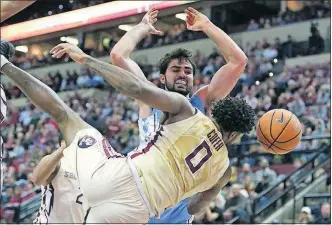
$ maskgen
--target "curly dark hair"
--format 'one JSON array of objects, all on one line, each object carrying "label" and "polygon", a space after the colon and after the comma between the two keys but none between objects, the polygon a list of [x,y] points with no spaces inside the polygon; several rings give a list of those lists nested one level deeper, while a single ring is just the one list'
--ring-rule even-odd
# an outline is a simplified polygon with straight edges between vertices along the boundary
[{"label": "curly dark hair", "polygon": [[176,59],[181,60],[179,61],[185,60],[189,61],[193,68],[193,74],[195,74],[196,70],[196,65],[192,57],[192,52],[186,49],[182,48],[177,48],[168,53],[161,59],[160,60],[158,65],[160,74],[165,74],[167,70],[169,64],[172,60]]},{"label": "curly dark hair", "polygon": [[232,97],[227,97],[214,103],[212,111],[212,116],[225,132],[233,132],[248,133],[254,128],[256,116],[253,108],[243,99]]}]

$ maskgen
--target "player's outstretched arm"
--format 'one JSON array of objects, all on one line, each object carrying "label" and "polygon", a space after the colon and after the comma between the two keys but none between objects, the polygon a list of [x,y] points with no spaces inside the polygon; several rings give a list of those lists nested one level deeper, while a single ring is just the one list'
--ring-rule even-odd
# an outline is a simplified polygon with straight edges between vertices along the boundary
[{"label": "player's outstretched arm", "polygon": [[202,210],[206,208],[211,202],[215,200],[216,197],[219,193],[222,188],[227,184],[231,177],[231,167],[230,168],[229,166],[222,177],[214,187],[206,191],[199,193],[198,193],[190,198],[188,204],[188,210],[189,214],[193,215],[197,214]]},{"label": "player's outstretched arm", "polygon": [[225,60],[226,60],[227,64],[218,70],[213,77],[210,84],[197,91],[196,95],[200,96],[208,107],[211,102],[221,99],[225,97],[229,94],[236,84],[239,78],[243,72],[246,66],[247,62],[247,58],[244,52],[240,48],[226,33],[216,26],[204,15],[193,8],[189,7],[186,11],[187,17],[187,29],[197,31],[202,31],[216,44],[218,48]]},{"label": "player's outstretched arm", "polygon": [[91,126],[84,122],[73,110],[69,108],[53,90],[45,84],[40,81],[31,75],[12,64],[1,54],[1,72],[8,76],[9,80],[13,82],[33,103],[35,105],[54,118],[58,124],[66,142],[66,143],[70,144],[73,140],[77,132],[78,131],[85,128],[91,128]]},{"label": "player's outstretched arm", "polygon": [[41,185],[45,186],[49,184],[54,178],[58,172],[60,167],[60,161],[63,156],[63,152],[66,147],[66,145],[64,141],[62,141],[60,147],[55,151],[51,154],[44,157],[42,159],[33,171],[31,181],[36,185]]},{"label": "player's outstretched arm", "polygon": [[51,50],[53,57],[59,58],[66,54],[68,54],[72,59],[78,63],[83,64],[94,70],[103,77],[112,86],[122,93],[126,95],[142,102],[154,108],[174,114],[188,115],[188,118],[194,114],[194,109],[184,96],[179,94],[165,91],[155,86],[141,80],[131,73],[119,67],[98,60],[84,53],[81,49],[74,45],[66,43],[64,44],[59,44]]},{"label": "player's outstretched arm", "polygon": [[145,15],[140,23],[134,27],[123,36],[116,44],[113,48],[110,55],[112,64],[128,71],[132,73],[136,76],[143,81],[149,82],[140,68],[137,63],[130,59],[130,55],[134,50],[137,45],[148,33],[160,35],[163,33],[155,29],[153,25],[157,20],[158,11],[154,9],[150,9]]},{"label": "player's outstretched arm", "polygon": [[24,9],[35,2],[36,1],[1,1],[0,4],[1,11],[0,18],[1,16],[1,20],[0,22],[2,22],[7,19]]}]

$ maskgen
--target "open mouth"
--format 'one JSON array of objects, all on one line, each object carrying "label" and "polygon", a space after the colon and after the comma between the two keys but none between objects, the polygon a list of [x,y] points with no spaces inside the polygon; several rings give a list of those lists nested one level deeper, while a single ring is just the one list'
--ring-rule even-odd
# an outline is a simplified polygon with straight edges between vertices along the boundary
[{"label": "open mouth", "polygon": [[187,87],[187,81],[182,79],[181,80],[177,80],[175,83],[176,86],[179,87]]}]

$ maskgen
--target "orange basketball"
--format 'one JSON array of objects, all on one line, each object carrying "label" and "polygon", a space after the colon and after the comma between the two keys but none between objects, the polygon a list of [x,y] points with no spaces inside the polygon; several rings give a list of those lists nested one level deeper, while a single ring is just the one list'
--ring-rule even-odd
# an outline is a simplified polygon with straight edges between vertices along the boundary
[{"label": "orange basketball", "polygon": [[256,130],[257,139],[261,146],[267,151],[273,154],[285,154],[293,150],[299,143],[301,139],[302,135],[302,126],[300,122],[296,116],[291,112],[287,110],[281,109],[275,109],[267,112],[259,119]]}]

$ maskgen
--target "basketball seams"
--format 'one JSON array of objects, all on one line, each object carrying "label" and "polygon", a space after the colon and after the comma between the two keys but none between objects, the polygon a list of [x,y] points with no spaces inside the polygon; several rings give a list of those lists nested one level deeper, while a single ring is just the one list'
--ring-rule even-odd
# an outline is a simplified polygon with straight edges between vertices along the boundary
[{"label": "basketball seams", "polygon": [[[271,144],[271,146],[277,147],[273,145],[275,144],[273,143],[276,143],[276,141],[281,135],[286,128],[287,126],[290,122],[293,116],[293,114],[291,114],[291,115],[285,126],[283,128],[277,137]],[[272,119],[271,120],[272,122]]]},{"label": "basketball seams", "polygon": [[[273,139],[272,132],[273,118],[277,110],[274,110],[270,121],[270,135],[273,141],[278,140],[274,138]],[[265,135],[264,137],[266,138]]]},{"label": "basketball seams", "polygon": [[[268,147],[269,147],[268,149],[273,149],[271,148],[272,146],[274,147],[281,150],[285,151],[289,151],[292,149],[287,149],[281,148],[271,143],[265,136],[261,129],[260,125],[258,123],[260,130],[260,132],[264,138],[270,145],[269,145],[265,143],[258,138],[257,139],[259,142],[267,146]],[[278,154],[277,151],[276,154]],[[268,146],[271,146],[271,147],[270,147]],[[273,151],[275,151],[274,149]]]},{"label": "basketball seams", "polygon": [[275,143],[281,144],[286,143],[293,140],[299,136],[302,132],[302,130],[301,130],[297,133],[299,134],[297,134],[292,138],[286,141],[281,142],[275,141]]},{"label": "basketball seams", "polygon": [[[261,133],[265,140],[267,140],[267,141],[270,145],[271,143],[266,137],[262,131],[260,124],[260,122],[258,122],[258,125],[260,133]],[[258,137],[257,139],[258,141],[262,143],[263,143],[261,140],[260,141]],[[269,146],[267,150],[271,148]],[[278,155],[278,153],[274,151],[276,155],[277,153]],[[269,145],[267,145],[264,143],[267,147]]]}]

